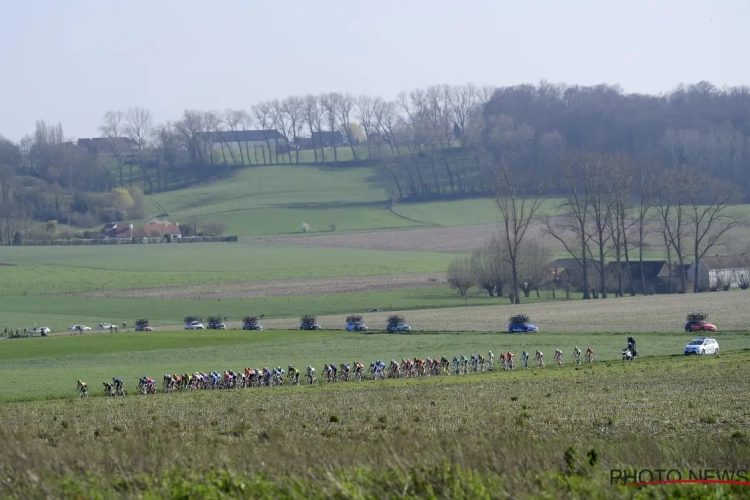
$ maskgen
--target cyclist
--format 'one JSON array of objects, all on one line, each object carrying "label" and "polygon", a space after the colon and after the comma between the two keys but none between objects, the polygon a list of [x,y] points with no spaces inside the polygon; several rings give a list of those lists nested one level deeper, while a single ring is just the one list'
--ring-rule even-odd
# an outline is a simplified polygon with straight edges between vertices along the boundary
[{"label": "cyclist", "polygon": [[528,368],[528,363],[529,353],[528,353],[524,350],[522,353],[522,361],[521,359],[522,365],[526,368]]},{"label": "cyclist", "polygon": [[587,358],[589,362],[593,362],[594,358],[594,353],[593,349],[589,347],[587,350]]},{"label": "cyclist", "polygon": [[544,366],[543,359],[543,353],[537,349],[536,354],[537,367],[540,367]]},{"label": "cyclist", "polygon": [[506,362],[508,366],[509,369],[513,370],[515,367],[514,355],[513,353],[509,351],[506,355]]},{"label": "cyclist", "polygon": [[579,346],[575,346],[573,351],[573,355],[575,360],[580,365],[581,351],[578,347]]},{"label": "cyclist", "polygon": [[563,363],[563,354],[561,350],[560,349],[556,349],[555,356],[555,360],[557,361],[558,365],[562,365]]}]

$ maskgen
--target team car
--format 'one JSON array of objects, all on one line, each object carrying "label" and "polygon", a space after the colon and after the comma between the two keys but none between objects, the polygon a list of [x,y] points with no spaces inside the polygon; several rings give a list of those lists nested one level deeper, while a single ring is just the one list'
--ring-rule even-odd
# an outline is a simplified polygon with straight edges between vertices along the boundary
[{"label": "team car", "polygon": [[388,325],[387,330],[388,333],[392,333],[407,332],[411,331],[411,329],[410,325],[406,324],[399,324],[395,325]]},{"label": "team car", "polygon": [[363,331],[368,331],[368,328],[364,322],[357,322],[355,323],[347,323],[346,326],[346,331],[354,332]]},{"label": "team car", "polygon": [[197,321],[192,321],[192,322],[185,324],[184,329],[187,330],[200,330],[204,329],[204,325],[201,322]]},{"label": "team car", "polygon": [[718,354],[720,349],[717,340],[705,337],[697,337],[685,346],[684,355],[696,354],[698,355],[713,354]]},{"label": "team car", "polygon": [[508,333],[516,333],[518,332],[523,333],[534,332],[538,332],[539,330],[537,326],[530,323],[509,323],[508,326]]},{"label": "team car", "polygon": [[709,332],[717,332],[717,328],[714,324],[703,321],[689,321],[685,326],[685,331],[688,332],[704,331]]}]

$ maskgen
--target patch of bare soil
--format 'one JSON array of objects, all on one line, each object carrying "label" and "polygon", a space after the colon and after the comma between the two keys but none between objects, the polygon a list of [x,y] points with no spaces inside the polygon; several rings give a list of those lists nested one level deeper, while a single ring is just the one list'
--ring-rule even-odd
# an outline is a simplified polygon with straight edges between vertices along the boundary
[{"label": "patch of bare soil", "polygon": [[69,293],[64,296],[77,296],[115,298],[127,298],[175,300],[247,299],[280,296],[294,296],[385,291],[431,287],[446,284],[445,273],[427,273],[421,274],[372,275],[368,276],[277,280],[212,284],[205,284],[143,289],[117,290],[82,293]]}]

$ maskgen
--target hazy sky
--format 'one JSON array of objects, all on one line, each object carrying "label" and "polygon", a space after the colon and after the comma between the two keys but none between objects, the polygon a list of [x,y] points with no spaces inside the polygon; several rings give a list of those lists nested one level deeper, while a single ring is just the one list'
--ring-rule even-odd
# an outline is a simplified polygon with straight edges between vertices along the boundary
[{"label": "hazy sky", "polygon": [[262,0],[128,0],[0,0],[0,134],[16,141],[33,130],[35,120],[62,121],[66,135],[77,138],[95,135],[104,111],[138,105],[150,108],[156,121],[176,120],[184,109],[246,108],[261,100],[290,95],[336,91],[395,97],[399,91],[440,83],[467,83],[502,85],[547,81],[584,84],[619,83],[628,92],[663,92],[679,84],[708,80],[719,86],[750,84],[750,30],[750,0],[513,0]]}]

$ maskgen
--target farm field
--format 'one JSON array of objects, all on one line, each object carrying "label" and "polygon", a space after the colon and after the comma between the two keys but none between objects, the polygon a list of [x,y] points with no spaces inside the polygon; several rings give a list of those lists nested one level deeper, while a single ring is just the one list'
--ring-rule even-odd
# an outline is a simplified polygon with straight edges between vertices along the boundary
[{"label": "farm field", "polygon": [[[6,379],[17,379],[18,383],[0,387],[0,401],[68,398],[75,396],[75,381],[80,378],[88,382],[94,395],[102,394],[101,382],[116,376],[123,379],[132,391],[141,376],[150,376],[158,381],[164,373],[185,373],[233,370],[240,371],[249,366],[256,368],[293,365],[302,371],[309,364],[321,373],[325,363],[353,363],[356,359],[367,364],[377,359],[435,358],[495,352],[497,356],[508,351],[516,353],[519,362],[522,350],[533,354],[538,348],[547,354],[546,362],[552,369],[554,349],[562,349],[572,370],[572,349],[577,344],[582,350],[593,347],[599,361],[619,360],[627,335],[608,333],[544,333],[524,335],[519,334],[461,333],[391,335],[324,331],[309,332],[291,331],[274,331],[252,332],[228,330],[224,331],[163,331],[4,340],[0,354],[0,374]],[[636,334],[639,354],[651,357],[681,355],[684,346],[693,334]],[[740,351],[746,346],[747,334],[725,333],[719,337],[722,354]]]},{"label": "farm field", "polygon": [[[320,324],[329,329],[343,329],[346,314],[363,312],[365,321],[371,329],[384,330],[388,314],[402,312],[414,330],[431,332],[462,331],[496,332],[504,330],[508,317],[521,312],[530,315],[533,322],[546,332],[681,332],[684,325],[685,314],[693,310],[706,311],[722,332],[748,330],[750,314],[747,307],[748,291],[738,291],[701,294],[643,296],[582,301],[577,293],[567,300],[561,292],[553,299],[548,291],[542,291],[538,299],[534,293],[520,305],[510,305],[506,298],[489,297],[476,289],[470,297],[469,306],[448,287],[428,282],[423,288],[404,280],[413,287],[383,291],[316,294],[302,288],[297,296],[288,289],[269,287],[269,293],[280,292],[278,296],[258,296],[259,290],[251,287],[247,290],[227,288],[214,292],[199,292],[191,296],[189,287],[183,295],[176,295],[175,289],[161,290],[162,296],[149,291],[117,292],[107,299],[108,292],[98,292],[88,296],[58,297],[6,296],[0,303],[1,328],[48,326],[55,332],[65,331],[70,325],[82,323],[93,328],[100,322],[120,324],[124,321],[132,328],[136,318],[147,317],[157,329],[182,329],[182,318],[188,315],[208,316],[213,313],[228,317],[227,328],[240,328],[240,318],[250,314],[264,314],[263,327],[273,329],[298,329],[299,317],[305,314],[316,314]],[[369,313],[365,311],[376,308],[383,312]],[[381,279],[370,277],[375,283]]]},{"label": "farm field", "polygon": [[413,273],[444,272],[453,256],[445,253],[388,252],[373,250],[314,248],[301,249],[288,243],[276,244],[249,242],[245,243],[218,243],[56,247],[7,247],[2,250],[2,262],[13,265],[0,267],[0,295],[25,295],[127,289],[137,289],[212,283],[218,284],[225,283],[281,279],[322,278]]},{"label": "farm field", "polygon": [[[312,387],[267,388],[78,400],[8,403],[0,406],[2,420],[0,466],[4,470],[3,496],[26,498],[41,496],[136,496],[146,493],[169,498],[230,496],[324,498],[429,496],[459,498],[531,497],[536,498],[746,498],[746,486],[696,485],[625,488],[610,484],[610,470],[628,467],[687,470],[710,469],[744,470],[750,457],[749,430],[750,404],[738,395],[750,391],[750,353],[734,351],[714,357],[648,356],[628,364],[618,360],[575,367],[535,369],[476,375],[342,383]],[[642,335],[637,340],[652,353],[659,342],[666,349],[665,337]],[[620,347],[619,338],[590,336],[605,346]],[[711,389],[697,397],[685,389],[704,386],[709,379]],[[275,340],[276,352],[284,352],[291,338]],[[466,344],[488,335],[460,335]],[[413,343],[418,336],[398,336],[397,342]],[[368,351],[362,344],[379,340],[365,336],[357,351]],[[334,351],[341,357],[353,346],[344,345]],[[92,341],[84,337],[59,341]],[[399,344],[403,348],[419,348],[414,344]]]}]

